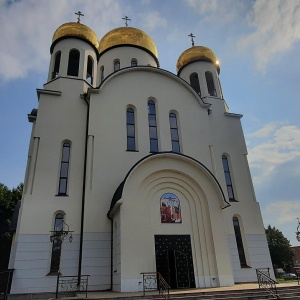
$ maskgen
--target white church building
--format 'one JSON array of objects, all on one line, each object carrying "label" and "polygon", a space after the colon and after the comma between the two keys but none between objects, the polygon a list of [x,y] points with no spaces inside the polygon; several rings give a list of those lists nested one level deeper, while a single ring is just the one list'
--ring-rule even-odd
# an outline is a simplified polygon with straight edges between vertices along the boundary
[{"label": "white church building", "polygon": [[[247,159],[247,150],[241,124],[242,115],[230,112],[223,96],[219,75],[220,67],[213,51],[207,47],[194,45],[178,56],[177,75],[160,68],[156,46],[151,38],[142,30],[127,26],[112,30],[101,39],[89,28],[78,21],[61,25],[55,32],[50,49],[51,56],[48,78],[42,89],[37,89],[38,105],[28,116],[32,126],[23,196],[12,247],[9,268],[14,269],[11,294],[54,292],[56,287],[56,275],[89,275],[89,290],[109,290],[125,292],[142,290],[142,273],[159,272],[173,289],[231,286],[241,282],[256,282],[256,268],[272,268],[261,212],[255,196]],[[68,235],[62,244],[56,239],[50,241],[50,235],[63,229]]]}]

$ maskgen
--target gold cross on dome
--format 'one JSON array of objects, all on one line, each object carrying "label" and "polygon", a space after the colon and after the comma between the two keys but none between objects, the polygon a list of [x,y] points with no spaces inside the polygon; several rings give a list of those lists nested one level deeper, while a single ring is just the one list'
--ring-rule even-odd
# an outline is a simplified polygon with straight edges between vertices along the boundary
[{"label": "gold cross on dome", "polygon": [[80,23],[80,17],[85,15],[81,13],[81,11],[76,12],[78,13],[76,13],[74,14],[78,15],[77,21],[78,19],[77,23]]},{"label": "gold cross on dome", "polygon": [[194,39],[192,39],[196,37],[191,33],[187,36],[190,36],[191,38],[192,43],[192,47],[194,47]]},{"label": "gold cross on dome", "polygon": [[127,21],[131,21],[131,19],[129,19],[126,15],[125,17],[121,19],[125,20],[125,24],[127,28],[128,26],[128,25]]}]

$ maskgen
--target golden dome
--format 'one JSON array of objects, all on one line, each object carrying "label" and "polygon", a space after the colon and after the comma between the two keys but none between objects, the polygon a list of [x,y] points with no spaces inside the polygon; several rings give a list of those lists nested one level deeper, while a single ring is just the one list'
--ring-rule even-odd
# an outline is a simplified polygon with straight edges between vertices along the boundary
[{"label": "golden dome", "polygon": [[74,22],[69,22],[71,23],[66,23],[60,26],[55,32],[52,39],[51,53],[53,49],[53,48],[57,41],[63,38],[68,37],[73,37],[85,40],[97,49],[99,44],[97,36],[90,28],[83,24]]},{"label": "golden dome", "polygon": [[157,60],[158,55],[156,47],[153,41],[146,33],[139,29],[131,27],[121,27],[112,30],[105,35],[99,42],[99,51],[100,55],[107,50],[114,47],[124,45],[133,45],[143,49],[150,53]]},{"label": "golden dome", "polygon": [[203,60],[208,61],[212,63],[217,67],[217,68],[219,72],[219,64],[216,56],[212,50],[206,47],[202,46],[195,46],[186,50],[182,53],[178,59],[176,67],[178,73],[185,65],[186,65],[194,61]]}]

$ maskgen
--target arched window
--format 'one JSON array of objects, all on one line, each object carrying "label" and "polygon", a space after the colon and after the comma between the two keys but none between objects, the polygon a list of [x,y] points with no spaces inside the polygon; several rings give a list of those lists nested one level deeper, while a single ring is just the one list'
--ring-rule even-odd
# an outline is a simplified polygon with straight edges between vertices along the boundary
[{"label": "arched window", "polygon": [[208,92],[210,96],[217,96],[214,82],[212,73],[208,71],[206,72],[205,73],[205,74],[207,85]]},{"label": "arched window", "polygon": [[219,77],[218,78],[219,88],[221,99],[224,99],[222,89],[221,83]]},{"label": "arched window", "polygon": [[246,267],[249,265],[247,265],[245,253],[243,243],[241,231],[238,218],[237,217],[233,217],[233,224],[235,235],[236,241],[239,257],[241,267]]},{"label": "arched window", "polygon": [[75,76],[78,77],[79,67],[80,56],[80,52],[77,50],[74,49],[70,51],[69,54],[68,68],[67,75],[71,76]]},{"label": "arched window", "polygon": [[70,153],[70,148],[71,146],[69,142],[65,142],[63,145],[62,149],[61,164],[60,172],[59,185],[58,195],[65,195],[67,194],[68,176],[69,167]]},{"label": "arched window", "polygon": [[[61,239],[56,239],[54,238],[52,242],[52,252],[51,256],[50,273],[56,273],[58,272],[60,268],[61,248],[62,243]],[[64,216],[62,213],[58,213],[55,217],[54,226],[53,231],[62,231],[63,229]]]},{"label": "arched window", "polygon": [[52,74],[52,79],[56,78],[57,77],[58,77],[60,65],[61,55],[61,51],[58,51],[55,56],[54,66]]},{"label": "arched window", "polygon": [[116,71],[120,70],[120,59],[119,61],[118,59],[114,61],[114,71]]},{"label": "arched window", "polygon": [[179,136],[178,131],[177,118],[175,113],[170,113],[169,115],[170,129],[171,133],[172,151],[175,152],[180,153],[180,149]]},{"label": "arched window", "polygon": [[91,56],[88,56],[87,69],[86,76],[86,80],[91,84],[93,84],[93,60]]},{"label": "arched window", "polygon": [[130,108],[128,108],[126,113],[127,137],[127,150],[130,151],[134,151],[136,150],[135,135],[135,120],[134,109]]},{"label": "arched window", "polygon": [[101,66],[100,70],[100,74],[101,82],[103,82],[104,78],[104,66]]},{"label": "arched window", "polygon": [[197,73],[192,73],[190,76],[190,81],[191,85],[196,92],[200,95],[201,95],[199,80],[198,75]]},{"label": "arched window", "polygon": [[228,159],[224,154],[222,157],[222,160],[224,172],[227,188],[229,200],[231,201],[235,201],[234,192],[233,193],[233,188],[230,171],[228,160]]},{"label": "arched window", "polygon": [[132,59],[131,62],[131,66],[133,67],[137,66],[137,62],[138,63],[136,59]]},{"label": "arched window", "polygon": [[154,101],[150,100],[148,102],[148,113],[149,127],[150,145],[150,152],[158,152],[158,142],[157,129],[156,114],[155,105]]}]

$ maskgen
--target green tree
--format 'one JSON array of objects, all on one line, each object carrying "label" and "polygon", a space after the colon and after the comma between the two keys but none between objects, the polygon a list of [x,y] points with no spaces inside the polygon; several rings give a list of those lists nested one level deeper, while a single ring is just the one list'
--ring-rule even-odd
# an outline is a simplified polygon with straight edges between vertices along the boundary
[{"label": "green tree", "polygon": [[269,225],[267,229],[265,229],[266,234],[269,248],[272,261],[274,269],[279,268],[283,268],[284,270],[289,269],[293,266],[294,251],[290,248],[291,246],[289,240],[285,238],[282,232],[274,227],[273,228]]},{"label": "green tree", "polygon": [[10,251],[12,239],[12,234],[9,228],[11,222],[15,207],[18,201],[21,200],[23,188],[23,184],[19,184],[19,186],[10,190],[8,187],[1,183],[0,184],[0,269],[7,269]]}]

